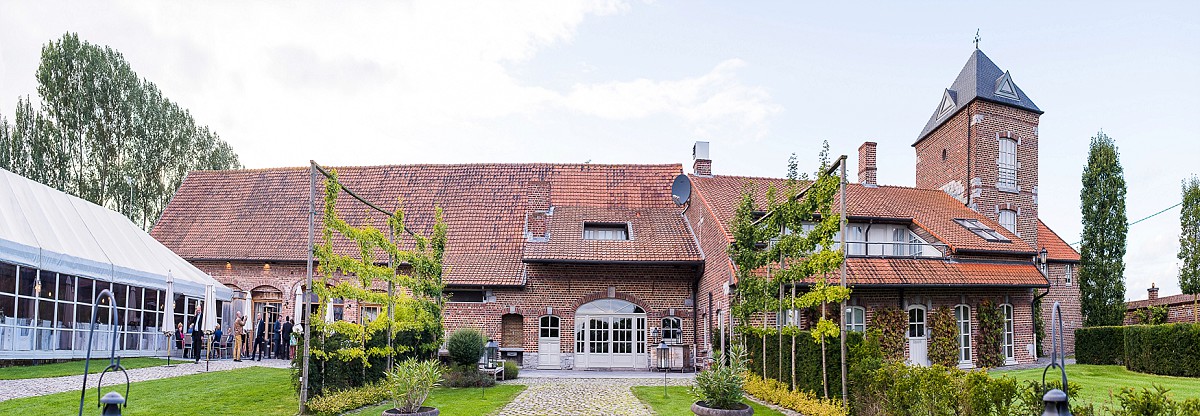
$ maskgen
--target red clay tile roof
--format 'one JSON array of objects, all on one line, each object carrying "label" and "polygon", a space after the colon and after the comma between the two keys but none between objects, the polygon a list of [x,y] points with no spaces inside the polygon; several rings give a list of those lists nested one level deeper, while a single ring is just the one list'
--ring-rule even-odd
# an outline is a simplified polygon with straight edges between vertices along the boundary
[{"label": "red clay tile roof", "polygon": [[950,286],[1003,286],[1048,287],[1049,283],[1037,268],[1031,263],[959,262],[939,259],[883,258],[853,258],[846,259],[848,283],[852,285],[927,285]]},{"label": "red clay tile roof", "polygon": [[[1025,242],[995,222],[968,208],[959,201],[941,191],[892,186],[865,187],[860,184],[850,184],[847,188],[849,217],[872,217],[910,220],[956,250],[989,250],[1028,253],[1032,254],[1034,250]],[[732,240],[729,225],[736,207],[747,184],[752,184],[756,194],[755,199],[760,207],[765,206],[765,192],[771,185],[781,189],[785,181],[777,178],[761,178],[730,176],[693,177],[694,197],[709,207],[717,218],[728,239]],[[955,218],[976,219],[996,230],[1009,239],[1009,243],[987,241],[955,222]]]},{"label": "red clay tile roof", "polygon": [[1073,261],[1079,261],[1080,257],[1079,253],[1067,243],[1056,233],[1047,226],[1039,218],[1038,223],[1038,243],[1047,249],[1047,256],[1050,260]]},{"label": "red clay tile roof", "polygon": [[[607,207],[556,206],[549,217],[548,236],[544,241],[531,241],[526,243],[524,257],[525,262],[647,262],[670,263],[698,263],[702,261],[698,248],[677,207],[636,209]],[[629,223],[629,239],[621,241],[583,239],[583,225],[588,222],[605,223]]]},{"label": "red clay tile roof", "polygon": [[[405,165],[337,168],[341,181],[361,196],[386,209],[394,209],[403,200],[408,228],[427,234],[432,226],[435,205],[443,208],[449,232],[445,263],[448,268],[445,279],[448,284],[473,285],[519,285],[523,283],[522,255],[528,184],[533,181],[548,181],[551,205],[639,209],[662,209],[674,207],[669,194],[673,178],[682,171],[681,165],[519,164],[469,164],[461,165]],[[253,170],[197,171],[188,175],[150,234],[186,259],[299,260],[306,259],[307,221],[304,214],[308,196],[308,168],[278,168]],[[339,211],[349,223],[358,225],[368,218],[368,209],[344,194],[338,200]],[[377,227],[382,227],[382,215],[371,214]],[[689,257],[697,250],[693,247],[680,256]]]}]

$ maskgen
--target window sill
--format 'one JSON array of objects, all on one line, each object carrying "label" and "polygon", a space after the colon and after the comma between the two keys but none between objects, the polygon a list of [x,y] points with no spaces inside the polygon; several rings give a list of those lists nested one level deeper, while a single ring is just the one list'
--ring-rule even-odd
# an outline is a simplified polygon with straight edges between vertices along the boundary
[{"label": "window sill", "polygon": [[1001,192],[1016,194],[1020,193],[1019,192],[1019,188],[1013,187],[1012,188],[1001,186],[997,186],[997,190]]}]

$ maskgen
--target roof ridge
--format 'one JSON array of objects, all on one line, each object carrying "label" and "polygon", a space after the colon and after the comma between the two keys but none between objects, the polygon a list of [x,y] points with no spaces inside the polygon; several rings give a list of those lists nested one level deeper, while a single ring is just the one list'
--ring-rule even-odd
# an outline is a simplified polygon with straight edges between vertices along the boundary
[{"label": "roof ridge", "polygon": [[[480,162],[476,163],[447,163],[443,164],[435,163],[393,164],[359,165],[320,165],[324,168],[331,168],[335,169],[348,168],[362,169],[369,168],[404,167],[601,167],[605,168],[620,167],[675,168],[682,169],[682,163],[656,163],[652,164],[634,163],[613,163],[609,164],[591,163],[558,163],[536,162],[527,163],[521,162]],[[303,170],[308,168],[303,166],[283,166],[279,167],[251,168],[216,170],[199,169],[191,172],[251,172]]]}]

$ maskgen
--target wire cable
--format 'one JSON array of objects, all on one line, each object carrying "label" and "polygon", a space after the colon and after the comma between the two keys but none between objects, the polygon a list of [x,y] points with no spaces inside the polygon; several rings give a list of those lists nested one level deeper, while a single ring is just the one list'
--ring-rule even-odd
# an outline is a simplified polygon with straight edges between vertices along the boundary
[{"label": "wire cable", "polygon": [[[1145,221],[1172,209],[1181,205],[1182,201],[1179,202],[1150,215],[1135,221],[1127,223],[1127,226],[1135,225],[1141,222]],[[1071,246],[1078,246],[1082,244],[1082,240],[1075,243],[1071,244]]]}]

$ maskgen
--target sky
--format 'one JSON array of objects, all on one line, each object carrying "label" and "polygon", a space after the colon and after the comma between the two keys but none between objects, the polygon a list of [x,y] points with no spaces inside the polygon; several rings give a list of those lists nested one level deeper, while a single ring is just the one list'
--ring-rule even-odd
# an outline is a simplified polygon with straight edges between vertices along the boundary
[{"label": "sky", "polygon": [[[232,145],[248,168],[303,166],[311,158],[325,165],[510,162],[679,163],[690,172],[692,143],[709,140],[714,174],[783,176],[788,155],[796,153],[805,166],[814,166],[822,141],[829,141],[833,154],[850,154],[853,168],[858,146],[865,141],[879,142],[879,183],[913,186],[915,156],[911,144],[972,52],[977,29],[981,48],[1045,112],[1040,121],[1040,217],[1070,243],[1080,240],[1079,184],[1090,138],[1101,130],[1117,141],[1128,186],[1127,213],[1131,222],[1178,203],[1181,179],[1200,172],[1200,137],[1195,126],[1200,102],[1200,3],[1097,2],[1054,4],[1042,2],[830,2],[554,1],[485,2],[425,1],[381,2],[0,2],[0,113],[11,119],[17,96],[30,95],[37,104],[35,73],[43,44],[68,32],[120,51],[137,71]],[[1151,282],[1162,288],[1161,295],[1177,294],[1179,207],[1130,227],[1126,259],[1127,299],[1143,299]]]}]

